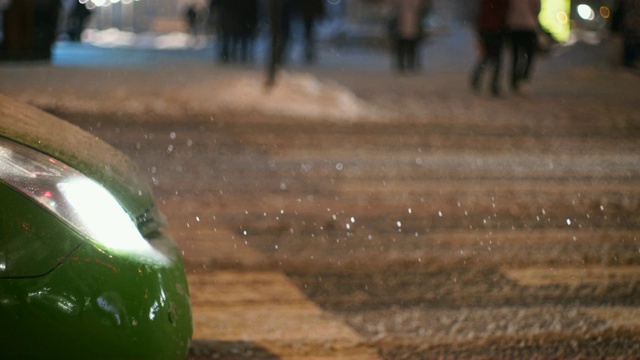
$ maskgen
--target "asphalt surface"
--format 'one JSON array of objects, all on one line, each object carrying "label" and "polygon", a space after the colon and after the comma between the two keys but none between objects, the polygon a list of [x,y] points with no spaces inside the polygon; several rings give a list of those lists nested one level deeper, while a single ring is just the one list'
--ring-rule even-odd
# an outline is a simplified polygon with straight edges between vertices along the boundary
[{"label": "asphalt surface", "polygon": [[[462,55],[441,67],[436,66],[458,42],[440,43],[439,56],[418,75],[397,75],[384,66],[355,68],[363,52],[354,52],[344,66],[335,66],[337,55],[313,68],[296,69],[349,90],[367,111],[357,111],[347,117],[288,113],[281,108],[197,107],[164,98],[161,104],[141,101],[136,111],[107,111],[98,105],[69,107],[67,92],[78,91],[89,101],[101,95],[103,102],[136,95],[124,91],[131,88],[143,100],[168,85],[147,69],[49,65],[3,65],[1,91],[44,108],[84,128],[130,155],[153,184],[160,207],[169,218],[175,238],[184,251],[193,297],[195,335],[190,358],[342,358],[355,359],[494,358],[639,358],[640,325],[640,217],[640,97],[639,76],[610,66],[606,47],[576,47],[540,61],[531,95],[506,94],[498,99],[469,91]],[[216,79],[262,75],[259,68],[227,68],[190,58],[188,70],[156,54],[149,59],[162,68],[162,78],[181,81],[193,99],[213,99],[224,90]],[[322,99],[320,106],[339,106],[336,99]],[[382,55],[376,53],[373,64],[384,64]],[[200,95],[203,80],[209,92]],[[85,83],[82,90],[69,85]]]}]

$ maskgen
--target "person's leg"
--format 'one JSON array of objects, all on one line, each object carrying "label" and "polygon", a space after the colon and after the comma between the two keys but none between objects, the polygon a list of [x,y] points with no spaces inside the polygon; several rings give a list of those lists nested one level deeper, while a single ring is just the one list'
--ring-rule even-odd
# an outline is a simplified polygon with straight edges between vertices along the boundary
[{"label": "person's leg", "polygon": [[640,59],[640,38],[634,38],[633,44],[632,57],[632,65],[631,63],[632,68],[637,69],[638,67],[638,63]]},{"label": "person's leg", "polygon": [[405,39],[399,38],[396,41],[396,67],[398,71],[403,72],[406,68],[406,63],[405,61],[406,57],[406,53],[405,46],[406,48]]},{"label": "person's leg", "polygon": [[483,74],[486,64],[486,63],[483,59],[479,59],[476,63],[473,69],[471,74],[471,78],[470,82],[471,86],[474,91],[479,91],[481,87],[482,74]]},{"label": "person's leg", "polygon": [[243,32],[240,38],[240,62],[245,63],[247,63],[249,59],[249,37],[247,33]]},{"label": "person's leg", "polygon": [[518,91],[521,78],[522,54],[522,37],[520,32],[516,31],[511,31],[511,47],[512,49],[511,54],[512,58],[511,79],[511,87],[513,91]]},{"label": "person's leg", "polygon": [[230,58],[230,49],[232,41],[231,40],[231,36],[228,30],[224,26],[220,32],[220,50],[219,48],[220,53],[219,58],[221,62],[229,62]]},{"label": "person's leg", "polygon": [[416,62],[417,58],[416,55],[417,39],[407,39],[406,48],[406,64],[407,70],[412,71],[416,71],[417,69]]},{"label": "person's leg", "polygon": [[492,65],[493,69],[491,87],[492,94],[496,96],[500,95],[500,80],[502,64],[503,36],[502,32],[494,32],[487,35],[487,59],[486,61]]},{"label": "person's leg", "polygon": [[533,70],[534,62],[536,54],[537,42],[537,36],[534,31],[530,31],[523,34],[522,44],[523,46],[524,60],[521,76],[522,81],[530,82],[531,76]]},{"label": "person's leg", "polygon": [[304,43],[305,49],[305,59],[307,63],[313,63],[315,56],[314,50],[315,45],[314,28],[314,19],[311,17],[305,17],[304,22],[304,35],[305,45]]},{"label": "person's leg", "polygon": [[474,91],[480,90],[482,76],[486,67],[487,63],[487,47],[486,34],[481,32],[478,36],[478,43],[479,53],[478,58],[474,67],[471,74],[471,86]]},{"label": "person's leg", "polygon": [[275,80],[278,68],[281,66],[281,50],[282,46],[281,42],[283,29],[282,30],[283,8],[284,4],[283,0],[270,0],[269,5],[270,25],[270,38],[271,36],[269,58],[267,70],[267,78],[266,85],[269,87],[275,85]]},{"label": "person's leg", "polygon": [[633,38],[625,35],[623,46],[623,66],[629,68],[633,69],[638,67],[638,60],[640,57],[640,39]]},{"label": "person's leg", "polygon": [[229,58],[230,62],[234,63],[238,61],[239,60],[238,55],[239,46],[240,42],[240,37],[235,28],[234,29],[234,30],[231,36],[230,35]]}]

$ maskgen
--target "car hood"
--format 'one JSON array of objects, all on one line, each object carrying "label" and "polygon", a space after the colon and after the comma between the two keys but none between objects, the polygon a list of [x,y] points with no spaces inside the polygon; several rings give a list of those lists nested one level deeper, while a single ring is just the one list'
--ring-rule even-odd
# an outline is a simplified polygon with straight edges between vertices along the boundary
[{"label": "car hood", "polygon": [[153,206],[153,196],[147,181],[142,178],[136,165],[125,155],[111,146],[76,126],[30,106],[19,102],[0,94],[0,136],[7,138],[35,149],[61,161],[74,168],[98,182],[113,194],[134,220],[136,216],[143,214]]}]

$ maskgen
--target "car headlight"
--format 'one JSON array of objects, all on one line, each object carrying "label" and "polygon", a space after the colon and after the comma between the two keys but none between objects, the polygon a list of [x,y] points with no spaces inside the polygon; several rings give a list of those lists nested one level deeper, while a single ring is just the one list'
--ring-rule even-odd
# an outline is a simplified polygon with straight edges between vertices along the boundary
[{"label": "car headlight", "polygon": [[167,258],[144,239],[134,222],[113,195],[100,184],[71,167],[55,159],[35,150],[8,140],[0,138],[0,179],[49,210],[82,235],[99,247],[127,255],[133,255],[157,262],[167,262]]}]

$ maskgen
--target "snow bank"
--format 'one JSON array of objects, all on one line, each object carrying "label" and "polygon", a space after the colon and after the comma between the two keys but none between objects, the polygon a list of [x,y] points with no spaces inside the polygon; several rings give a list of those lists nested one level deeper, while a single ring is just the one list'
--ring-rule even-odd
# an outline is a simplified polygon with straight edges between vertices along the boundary
[{"label": "snow bank", "polygon": [[281,73],[275,86],[269,88],[264,86],[264,79],[246,76],[235,79],[224,86],[225,91],[217,96],[217,100],[222,108],[241,109],[250,109],[272,114],[330,119],[355,120],[359,118],[372,116],[369,110],[372,107],[368,105],[347,88],[336,83],[326,83],[309,74],[301,73],[302,74]]},{"label": "snow bank", "polygon": [[324,82],[309,73],[280,73],[275,85],[271,88],[265,87],[265,75],[257,71],[235,72],[216,74],[206,71],[194,72],[187,75],[181,73],[157,75],[153,72],[99,71],[88,69],[70,69],[50,67],[38,69],[34,74],[32,69],[15,69],[8,80],[20,81],[21,73],[32,72],[28,75],[35,79],[31,85],[10,91],[8,95],[41,108],[81,113],[115,113],[135,115],[155,114],[172,116],[197,115],[211,115],[221,111],[246,111],[327,121],[348,121],[380,119],[383,112],[358,97],[349,89],[334,82]]}]

